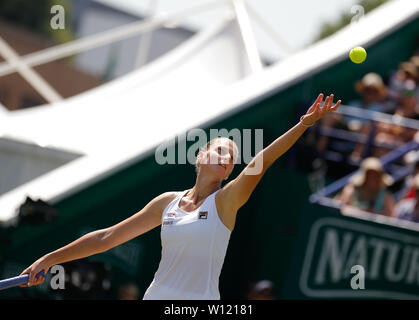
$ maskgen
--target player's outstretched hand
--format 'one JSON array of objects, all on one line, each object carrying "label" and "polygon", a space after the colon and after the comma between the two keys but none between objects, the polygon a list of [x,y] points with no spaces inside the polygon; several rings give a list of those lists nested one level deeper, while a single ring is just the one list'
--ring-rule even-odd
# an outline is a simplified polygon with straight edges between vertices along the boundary
[{"label": "player's outstretched hand", "polygon": [[341,103],[341,99],[333,106],[334,95],[327,96],[324,102],[323,106],[321,106],[324,96],[321,92],[313,104],[308,110],[306,114],[301,117],[302,124],[306,126],[310,126],[330,112],[337,110],[337,109]]},{"label": "player's outstretched hand", "polygon": [[38,285],[43,283],[45,279],[46,278],[40,275],[36,277],[42,270],[46,276],[47,272],[48,272],[49,266],[45,263],[43,258],[40,258],[22,272],[20,275],[29,274],[29,280],[27,284],[24,284],[20,286],[23,287],[28,287]]}]

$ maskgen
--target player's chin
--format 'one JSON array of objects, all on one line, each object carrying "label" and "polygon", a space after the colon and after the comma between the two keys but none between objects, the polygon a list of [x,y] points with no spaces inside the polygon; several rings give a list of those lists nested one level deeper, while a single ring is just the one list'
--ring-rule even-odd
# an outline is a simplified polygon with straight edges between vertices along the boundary
[{"label": "player's chin", "polygon": [[223,167],[217,164],[210,164],[209,167],[210,165],[211,172],[221,180],[225,179],[226,175],[226,168]]}]

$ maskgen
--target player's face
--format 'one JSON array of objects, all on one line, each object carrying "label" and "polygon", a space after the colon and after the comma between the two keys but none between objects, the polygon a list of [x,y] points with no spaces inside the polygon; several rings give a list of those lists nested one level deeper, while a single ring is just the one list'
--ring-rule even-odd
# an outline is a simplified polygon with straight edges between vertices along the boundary
[{"label": "player's face", "polygon": [[226,179],[231,173],[234,167],[234,145],[232,141],[227,139],[221,139],[223,140],[218,140],[211,144],[210,148],[202,155],[203,157],[201,164],[204,167],[206,171],[217,176],[221,180]]}]

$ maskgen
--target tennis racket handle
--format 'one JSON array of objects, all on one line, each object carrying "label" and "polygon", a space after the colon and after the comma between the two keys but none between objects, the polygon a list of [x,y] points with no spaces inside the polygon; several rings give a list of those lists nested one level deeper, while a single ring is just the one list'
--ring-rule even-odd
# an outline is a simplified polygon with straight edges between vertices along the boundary
[{"label": "tennis racket handle", "polygon": [[[24,284],[26,284],[29,280],[29,274],[25,274],[23,275],[22,275],[6,279],[2,280],[0,280],[0,290],[6,289],[11,287],[18,286]],[[45,277],[44,271],[42,269],[36,276],[37,279],[40,276]]]}]

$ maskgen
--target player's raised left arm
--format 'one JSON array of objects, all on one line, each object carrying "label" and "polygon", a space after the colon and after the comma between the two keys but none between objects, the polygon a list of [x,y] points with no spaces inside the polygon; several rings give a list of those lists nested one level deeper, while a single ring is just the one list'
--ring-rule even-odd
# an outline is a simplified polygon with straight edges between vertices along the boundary
[{"label": "player's raised left arm", "polygon": [[340,106],[341,99],[333,106],[333,94],[327,97],[322,107],[321,106],[323,99],[323,94],[319,94],[316,100],[308,110],[305,115],[301,117],[300,122],[278,138],[268,146],[258,153],[236,178],[230,182],[223,188],[223,192],[226,196],[229,202],[228,207],[234,212],[246,203],[258,183],[268,168],[297,141],[300,136],[304,133],[307,128],[323,117],[328,113],[334,111]]}]

